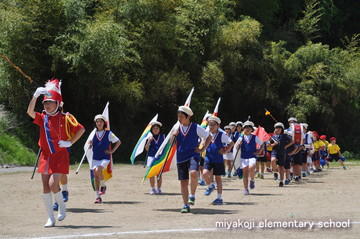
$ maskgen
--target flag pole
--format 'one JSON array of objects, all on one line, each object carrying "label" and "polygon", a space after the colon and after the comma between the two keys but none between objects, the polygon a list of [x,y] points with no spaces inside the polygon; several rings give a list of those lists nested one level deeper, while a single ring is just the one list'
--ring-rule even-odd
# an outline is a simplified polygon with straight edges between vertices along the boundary
[{"label": "flag pole", "polygon": [[34,176],[38,163],[41,151],[41,148],[39,148],[37,156],[37,159],[34,166],[33,172],[31,178],[32,180],[34,177]]},{"label": "flag pole", "polygon": [[86,156],[88,149],[89,151],[89,146],[88,148],[84,153],[84,155],[83,155],[78,167],[75,173],[78,174],[78,173],[83,162]]}]

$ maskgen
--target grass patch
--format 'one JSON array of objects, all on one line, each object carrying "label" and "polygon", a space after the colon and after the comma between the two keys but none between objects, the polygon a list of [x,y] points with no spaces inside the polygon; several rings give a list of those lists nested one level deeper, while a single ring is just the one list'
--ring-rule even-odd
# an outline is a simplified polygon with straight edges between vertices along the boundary
[{"label": "grass patch", "polygon": [[36,159],[36,156],[34,152],[24,146],[16,137],[5,134],[1,131],[0,138],[0,164],[9,164],[13,165],[26,166],[33,165]]}]

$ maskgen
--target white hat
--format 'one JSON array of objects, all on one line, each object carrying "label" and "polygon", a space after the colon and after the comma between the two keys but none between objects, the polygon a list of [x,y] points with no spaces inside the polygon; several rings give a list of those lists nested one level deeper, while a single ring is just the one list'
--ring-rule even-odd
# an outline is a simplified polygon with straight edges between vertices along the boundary
[{"label": "white hat", "polygon": [[284,124],[280,122],[276,122],[278,123],[275,123],[274,128],[280,127],[284,129]]},{"label": "white hat", "polygon": [[107,121],[105,116],[101,115],[103,114],[99,114],[95,116],[94,120],[96,123],[96,120],[101,119],[105,122]]},{"label": "white hat", "polygon": [[243,123],[244,122],[238,121],[237,121],[236,124],[237,126],[241,125],[242,127]]},{"label": "white hat", "polygon": [[254,123],[250,121],[245,121],[247,122],[244,122],[243,126],[244,128],[248,126],[251,126],[249,127],[254,128]]},{"label": "white hat", "polygon": [[231,122],[230,121],[229,126],[236,126],[236,123],[235,122]]},{"label": "white hat", "polygon": [[288,122],[292,121],[297,122],[297,119],[294,117],[290,117],[288,120]]},{"label": "white hat", "polygon": [[218,124],[220,125],[221,123],[221,119],[219,117],[215,116],[210,116],[208,119],[208,121],[214,121]]},{"label": "white hat", "polygon": [[308,125],[309,124],[305,123],[300,124],[306,129],[308,129]]},{"label": "white hat", "polygon": [[185,113],[190,116],[193,116],[193,113],[190,107],[186,106],[181,106],[178,108],[178,112],[182,112]]},{"label": "white hat", "polygon": [[157,125],[161,127],[162,127],[162,123],[158,121],[153,121],[149,124],[152,126]]},{"label": "white hat", "polygon": [[229,129],[230,131],[231,127],[228,125],[224,127],[225,130]]}]

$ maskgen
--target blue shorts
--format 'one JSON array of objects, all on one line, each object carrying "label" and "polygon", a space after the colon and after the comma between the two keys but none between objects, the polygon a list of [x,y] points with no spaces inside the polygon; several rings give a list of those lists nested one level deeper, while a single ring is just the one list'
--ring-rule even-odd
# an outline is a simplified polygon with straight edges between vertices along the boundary
[{"label": "blue shorts", "polygon": [[195,158],[196,157],[191,157],[190,159],[184,162],[178,163],[177,166],[178,176],[178,180],[188,180],[189,178],[189,172],[192,171],[198,171],[199,169],[199,159]]},{"label": "blue shorts", "polygon": [[205,161],[204,165],[204,169],[206,169],[210,171],[213,170],[213,175],[218,176],[225,175],[225,168],[224,163],[214,163],[207,161]]}]

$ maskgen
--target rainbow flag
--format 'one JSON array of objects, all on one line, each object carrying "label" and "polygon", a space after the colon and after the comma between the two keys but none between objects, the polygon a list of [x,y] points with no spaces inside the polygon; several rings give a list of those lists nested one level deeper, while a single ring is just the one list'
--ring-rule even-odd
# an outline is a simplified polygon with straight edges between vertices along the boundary
[{"label": "rainbow flag", "polygon": [[209,112],[208,109],[204,116],[200,125],[202,128],[206,129],[208,124],[208,121],[206,119],[208,116]]},{"label": "rainbow flag", "polygon": [[176,157],[176,152],[177,146],[175,142],[171,144],[169,140],[166,145],[164,149],[162,154],[153,161],[152,165],[148,168],[144,177],[144,181],[146,178],[150,178],[156,176],[157,176],[162,172],[166,172],[170,171],[171,164],[174,157]]},{"label": "rainbow flag", "polygon": [[151,134],[151,123],[158,120],[158,114],[156,114],[146,127],[136,144],[130,157],[131,163],[134,164],[135,160],[135,158],[143,152],[145,147],[146,141]]}]

